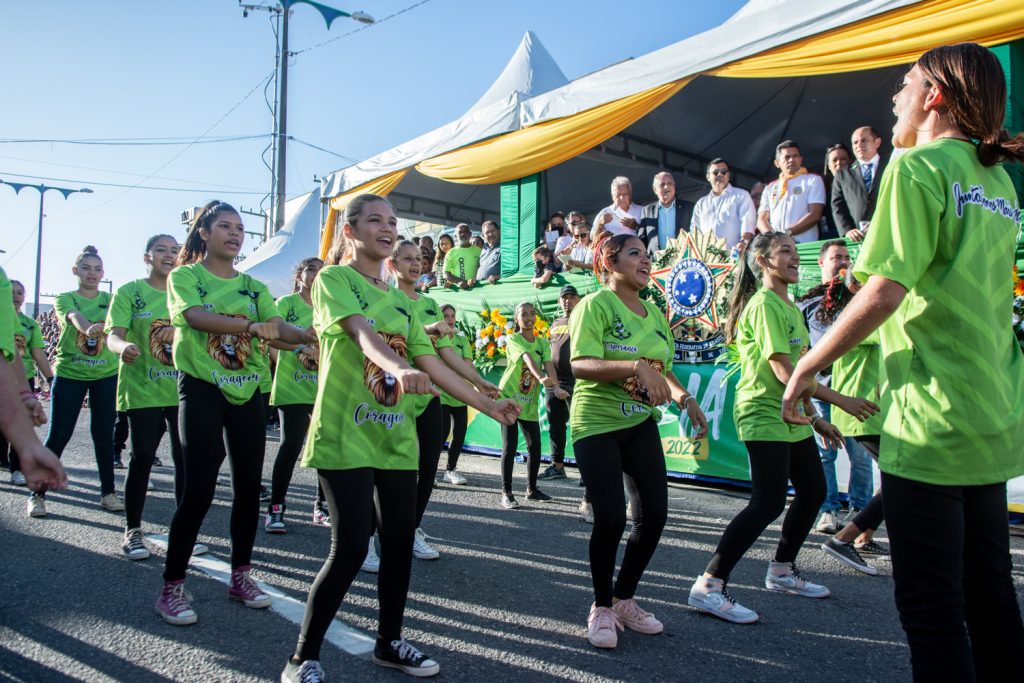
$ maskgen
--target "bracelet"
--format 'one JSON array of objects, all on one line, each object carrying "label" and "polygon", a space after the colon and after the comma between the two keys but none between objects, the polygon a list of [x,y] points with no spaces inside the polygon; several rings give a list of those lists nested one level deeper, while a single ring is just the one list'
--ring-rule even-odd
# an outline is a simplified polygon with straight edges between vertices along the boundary
[{"label": "bracelet", "polygon": [[692,394],[686,396],[681,404],[684,409],[685,407],[687,402],[692,399],[696,402],[695,398]]},{"label": "bracelet", "polygon": [[810,417],[810,425],[813,429],[815,426],[816,422],[822,419],[820,415],[815,414]]},{"label": "bracelet", "polygon": [[250,335],[251,336],[252,335],[251,330],[251,326],[256,323],[253,322],[255,321],[248,321],[245,333]]},{"label": "bracelet", "polygon": [[639,372],[639,367],[640,359],[636,359],[634,362],[633,369],[633,376],[638,376]]}]

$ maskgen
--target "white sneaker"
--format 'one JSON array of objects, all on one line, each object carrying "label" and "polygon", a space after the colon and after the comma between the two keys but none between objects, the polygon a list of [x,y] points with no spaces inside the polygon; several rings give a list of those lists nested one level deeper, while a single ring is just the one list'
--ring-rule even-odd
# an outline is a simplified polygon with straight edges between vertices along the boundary
[{"label": "white sneaker", "polygon": [[465,476],[455,471],[446,471],[443,476],[443,481],[453,485],[465,485],[468,481]]},{"label": "white sneaker", "polygon": [[426,542],[426,535],[420,527],[415,530],[413,546],[413,554],[417,559],[426,560],[434,560],[439,558],[439,553]]},{"label": "white sneaker", "polygon": [[29,498],[27,505],[27,515],[34,518],[43,517],[47,514],[44,497],[34,495]]},{"label": "white sneaker", "polygon": [[594,524],[594,516],[592,504],[586,501],[582,501],[579,507],[579,511],[584,521],[590,524]]},{"label": "white sneaker", "polygon": [[209,552],[209,549],[207,545],[199,542],[196,542],[193,547],[192,556],[197,556],[205,554]]},{"label": "white sneaker", "polygon": [[11,473],[11,484],[18,486],[26,486],[27,482],[24,474],[20,471],[15,471]]},{"label": "white sneaker", "polygon": [[137,561],[144,560],[150,557],[150,551],[146,546],[143,539],[143,531],[139,528],[126,530],[122,545],[122,550],[126,558],[130,560]]},{"label": "white sneaker", "polygon": [[724,581],[716,578],[709,578],[701,576],[695,582],[689,593],[688,601],[689,605],[727,621],[742,624],[755,623],[759,618],[758,614],[752,610],[744,607],[731,598],[726,591]]},{"label": "white sneaker", "polygon": [[827,534],[832,534],[836,533],[839,522],[837,514],[833,512],[823,512],[815,528],[817,532]]},{"label": "white sneaker", "polygon": [[111,493],[103,496],[100,501],[100,505],[105,509],[112,512],[119,512],[125,509],[122,500],[118,497],[116,493]]},{"label": "white sneaker", "polygon": [[380,560],[377,554],[374,541],[376,540],[372,535],[369,540],[367,555],[361,567],[362,571],[375,574],[379,572],[380,564]]},{"label": "white sneaker", "polygon": [[[766,589],[784,592],[804,597],[817,598],[824,598],[831,595],[830,590],[825,586],[812,583],[802,578],[794,563],[782,563],[770,562],[768,571],[765,580]],[[785,568],[786,572],[781,575],[777,575],[772,572],[772,568],[779,569]]]}]

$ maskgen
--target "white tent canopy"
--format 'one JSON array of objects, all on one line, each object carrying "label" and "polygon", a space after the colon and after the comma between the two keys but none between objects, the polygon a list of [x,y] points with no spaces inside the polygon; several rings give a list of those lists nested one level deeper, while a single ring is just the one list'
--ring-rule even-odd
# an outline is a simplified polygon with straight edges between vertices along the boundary
[{"label": "white tent canopy", "polygon": [[266,284],[275,298],[293,292],[294,268],[301,260],[318,254],[321,222],[320,192],[317,190],[287,201],[285,205],[285,226],[239,264],[238,270],[247,273]]}]

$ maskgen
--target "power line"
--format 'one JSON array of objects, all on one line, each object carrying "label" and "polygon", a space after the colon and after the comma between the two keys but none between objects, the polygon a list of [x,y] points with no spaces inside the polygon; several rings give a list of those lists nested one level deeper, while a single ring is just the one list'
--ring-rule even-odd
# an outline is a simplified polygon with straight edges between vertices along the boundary
[{"label": "power line", "polygon": [[181,188],[150,186],[145,186],[138,184],[122,184],[88,180],[82,180],[23,174],[0,171],[0,175],[4,175],[54,182],[61,182],[77,184],[158,191],[168,191],[233,195],[260,195],[266,193],[259,191],[236,191],[204,188]]},{"label": "power line", "polygon": [[38,227],[36,227],[28,234],[26,238],[16,250],[8,256],[4,263],[5,266],[11,262],[29,242],[37,233]]},{"label": "power line", "polygon": [[291,136],[287,136],[288,140],[337,157],[344,159],[353,163],[359,163],[360,160],[329,150],[309,142]]},{"label": "power line", "polygon": [[0,144],[34,144],[38,143],[53,144],[88,145],[115,146],[173,146],[199,144],[212,144],[260,139],[270,137],[270,133],[262,134],[223,136],[199,139],[192,137],[119,138],[69,139],[34,138],[0,138]]},{"label": "power line", "polygon": [[311,51],[335,42],[354,34],[385,22],[431,1],[432,0],[421,0],[411,5],[376,21],[372,24],[363,25],[346,33],[318,43],[298,51],[289,51],[292,57]]}]

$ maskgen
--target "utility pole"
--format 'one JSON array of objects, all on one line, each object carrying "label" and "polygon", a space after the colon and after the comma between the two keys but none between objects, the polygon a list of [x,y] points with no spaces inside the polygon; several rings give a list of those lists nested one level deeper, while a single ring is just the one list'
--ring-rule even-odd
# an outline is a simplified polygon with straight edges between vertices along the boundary
[{"label": "utility pole", "polygon": [[332,8],[310,0],[282,0],[274,5],[246,4],[239,0],[240,6],[243,10],[243,17],[248,16],[248,12],[258,10],[278,13],[281,17],[280,21],[278,58],[276,68],[278,86],[274,140],[276,144],[276,154],[273,172],[275,176],[273,210],[273,227],[270,234],[275,233],[284,226],[284,207],[286,200],[287,107],[287,82],[288,60],[291,55],[288,48],[289,18],[291,6],[300,3],[311,5],[321,14],[329,30],[333,21],[340,17],[348,17],[365,24],[373,24],[375,20],[369,15],[363,12],[350,13]]}]

